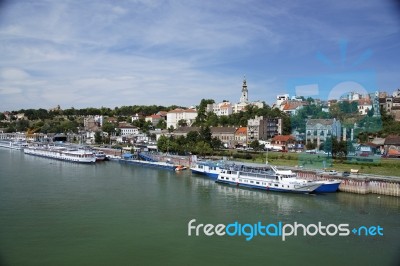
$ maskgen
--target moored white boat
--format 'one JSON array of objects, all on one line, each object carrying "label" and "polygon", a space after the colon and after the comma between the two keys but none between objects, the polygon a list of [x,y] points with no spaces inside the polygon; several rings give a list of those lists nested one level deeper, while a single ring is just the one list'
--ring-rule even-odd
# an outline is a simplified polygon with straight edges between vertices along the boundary
[{"label": "moored white boat", "polygon": [[97,150],[94,152],[95,158],[96,156],[96,161],[103,161],[107,159],[106,155],[103,151]]},{"label": "moored white boat", "polygon": [[216,180],[223,167],[220,163],[209,161],[198,161],[194,163],[193,164],[190,168],[192,172],[193,173],[207,176],[213,180]]},{"label": "moored white boat", "polygon": [[7,140],[0,140],[0,147],[11,149],[17,150],[21,150],[28,146],[28,145],[25,141]]},{"label": "moored white boat", "polygon": [[32,145],[24,149],[25,154],[37,156],[47,158],[60,160],[81,163],[95,163],[96,158],[92,151],[78,148],[74,147],[59,146],[47,145],[35,145],[37,146]]},{"label": "moored white boat", "polygon": [[223,169],[215,182],[221,183],[265,190],[284,192],[301,193],[309,193],[316,192],[314,191],[323,184],[299,178],[292,175],[291,171],[277,171],[269,170],[269,171],[253,169],[241,168],[234,168],[230,169]]}]

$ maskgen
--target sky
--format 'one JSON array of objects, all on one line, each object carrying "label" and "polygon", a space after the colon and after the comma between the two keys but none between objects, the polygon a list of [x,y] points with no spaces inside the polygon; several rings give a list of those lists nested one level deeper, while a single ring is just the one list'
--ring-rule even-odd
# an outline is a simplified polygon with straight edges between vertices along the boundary
[{"label": "sky", "polygon": [[371,82],[375,90],[391,92],[400,87],[399,75],[400,51],[400,6],[397,1],[385,0],[322,1],[220,0],[184,0],[178,1],[146,0],[107,1],[73,0],[56,1],[46,0],[0,1],[0,111],[39,108],[49,109],[59,105],[63,108],[111,107],[130,105],[196,106],[203,99],[226,100],[236,103],[240,100],[242,82],[245,74],[248,87],[249,101],[264,101],[269,104],[274,103],[277,94],[292,93],[289,87],[303,80],[319,82],[336,73],[347,73],[335,83],[352,82],[353,74],[367,70],[374,75]]}]

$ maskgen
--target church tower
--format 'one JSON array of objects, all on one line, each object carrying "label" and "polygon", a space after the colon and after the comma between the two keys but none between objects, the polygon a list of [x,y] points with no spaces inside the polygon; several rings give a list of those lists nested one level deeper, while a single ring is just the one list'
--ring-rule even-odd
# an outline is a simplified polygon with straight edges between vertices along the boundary
[{"label": "church tower", "polygon": [[246,80],[245,76],[244,76],[242,88],[242,93],[240,99],[240,103],[248,103],[248,88],[247,90]]}]

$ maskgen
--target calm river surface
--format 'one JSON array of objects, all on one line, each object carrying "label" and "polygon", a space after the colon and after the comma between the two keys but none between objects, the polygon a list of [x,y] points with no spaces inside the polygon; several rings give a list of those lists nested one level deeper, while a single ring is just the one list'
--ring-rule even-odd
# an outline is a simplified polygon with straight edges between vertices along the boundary
[{"label": "calm river surface", "polygon": [[[217,184],[202,176],[192,175],[189,171],[178,173],[110,162],[98,163],[94,165],[83,165],[29,156],[21,152],[0,148],[0,265],[203,265],[400,265],[400,199],[394,197],[340,193],[321,195],[300,195],[249,190]],[[246,236],[205,236],[202,230],[200,236],[188,236],[188,222],[196,218],[194,225],[202,224],[258,223],[305,224],[349,224],[349,230],[363,226],[380,226],[383,230],[383,236],[359,236],[352,233],[347,236],[288,236],[284,242],[280,236],[255,236],[250,241],[246,241]]]}]

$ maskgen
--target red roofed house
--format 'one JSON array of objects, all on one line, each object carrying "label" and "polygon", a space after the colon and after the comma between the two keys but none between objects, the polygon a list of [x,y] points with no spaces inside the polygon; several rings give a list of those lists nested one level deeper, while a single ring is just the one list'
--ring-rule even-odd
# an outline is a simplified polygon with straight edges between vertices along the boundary
[{"label": "red roofed house", "polygon": [[372,105],[371,100],[366,98],[361,98],[363,99],[358,100],[358,110],[361,115],[367,115],[368,111],[372,109]]},{"label": "red roofed house", "polygon": [[159,121],[163,119],[161,116],[162,115],[152,114],[154,115],[146,116],[145,119],[146,123],[147,121],[151,122],[153,126],[156,126],[157,125]]},{"label": "red roofed house", "polygon": [[294,149],[296,144],[296,138],[290,135],[278,135],[274,137],[273,137],[271,141],[271,145],[274,147],[278,147],[282,148],[282,151],[287,151],[290,149]]},{"label": "red roofed house", "polygon": [[220,102],[222,103],[207,104],[207,112],[212,112],[216,114],[218,116],[227,116],[233,113],[233,108],[230,102]]},{"label": "red roofed house", "polygon": [[282,111],[290,115],[296,115],[296,114],[302,107],[308,104],[306,102],[294,101],[286,101],[282,109]]},{"label": "red roofed house", "polygon": [[247,127],[239,127],[235,132],[235,141],[237,145],[243,145],[247,144]]}]

